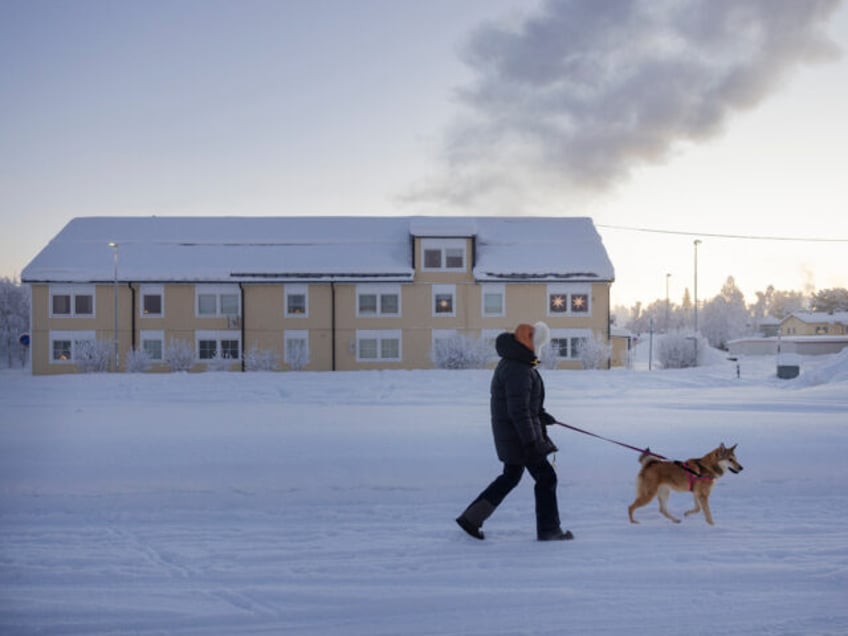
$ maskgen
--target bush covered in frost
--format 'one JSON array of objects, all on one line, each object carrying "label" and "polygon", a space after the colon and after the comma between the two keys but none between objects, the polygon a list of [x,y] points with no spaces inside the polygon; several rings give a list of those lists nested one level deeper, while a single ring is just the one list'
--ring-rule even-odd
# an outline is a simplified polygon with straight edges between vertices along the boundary
[{"label": "bush covered in frost", "polygon": [[187,341],[179,339],[172,339],[167,344],[164,351],[164,361],[168,366],[172,372],[182,372],[189,371],[193,365],[194,361],[194,353],[192,345]]},{"label": "bush covered in frost", "polygon": [[682,333],[664,335],[659,341],[657,347],[657,358],[662,368],[673,369],[686,368],[698,366],[703,354],[707,351],[709,344],[703,337],[687,336]]},{"label": "bush covered in frost", "polygon": [[261,350],[254,344],[247,353],[245,357],[245,369],[252,372],[261,371],[275,371],[279,363],[279,356],[273,350],[265,349]]},{"label": "bush covered in frost", "polygon": [[578,353],[578,357],[584,369],[605,369],[609,368],[611,352],[611,345],[594,335],[582,341],[579,347]]},{"label": "bush covered in frost", "polygon": [[74,360],[78,369],[85,373],[105,372],[109,371],[114,358],[114,343],[111,341],[99,340],[87,340],[77,342],[75,346],[75,355]]},{"label": "bush covered in frost", "polygon": [[456,335],[448,338],[441,338],[436,340],[431,351],[431,358],[436,367],[442,369],[462,369],[485,368],[493,353],[490,343],[462,335]]},{"label": "bush covered in frost", "polygon": [[150,368],[152,361],[150,354],[146,351],[142,349],[138,349],[127,352],[125,359],[125,368],[127,373],[141,373],[145,372]]}]

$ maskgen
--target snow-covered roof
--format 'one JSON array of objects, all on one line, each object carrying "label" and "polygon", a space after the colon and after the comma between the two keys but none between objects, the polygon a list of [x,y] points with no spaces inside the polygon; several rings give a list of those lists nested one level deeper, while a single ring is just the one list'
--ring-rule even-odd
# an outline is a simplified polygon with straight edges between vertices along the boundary
[{"label": "snow-covered roof", "polygon": [[789,318],[794,317],[803,322],[809,324],[827,323],[828,324],[848,324],[848,312],[836,312],[832,313],[824,312],[795,312],[785,318],[784,321]]},{"label": "snow-covered roof", "polygon": [[22,282],[111,282],[114,277],[114,242],[118,255],[118,280],[124,282],[242,282],[262,280],[299,281],[409,281],[413,278],[412,237],[475,237],[475,279],[487,281],[529,280],[542,281],[613,281],[615,272],[599,235],[590,218],[516,217],[82,217],[71,220],[22,271]]}]

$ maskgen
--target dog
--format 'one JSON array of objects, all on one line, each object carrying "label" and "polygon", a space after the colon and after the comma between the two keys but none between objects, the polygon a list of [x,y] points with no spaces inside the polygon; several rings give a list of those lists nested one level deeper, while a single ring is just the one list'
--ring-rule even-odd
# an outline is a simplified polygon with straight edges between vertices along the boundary
[{"label": "dog", "polygon": [[660,513],[675,523],[681,523],[679,519],[670,514],[666,506],[671,490],[680,491],[691,491],[694,499],[694,508],[685,512],[685,517],[703,511],[707,524],[714,525],[709,503],[709,497],[715,480],[722,476],[726,469],[737,475],[744,468],[737,460],[735,454],[736,444],[729,448],[723,444],[700,458],[690,459],[685,462],[659,460],[648,450],[642,453],[639,460],[642,466],[637,478],[637,493],[635,499],[628,509],[629,516],[631,523],[639,523],[634,517],[635,510],[650,503],[657,496]]}]

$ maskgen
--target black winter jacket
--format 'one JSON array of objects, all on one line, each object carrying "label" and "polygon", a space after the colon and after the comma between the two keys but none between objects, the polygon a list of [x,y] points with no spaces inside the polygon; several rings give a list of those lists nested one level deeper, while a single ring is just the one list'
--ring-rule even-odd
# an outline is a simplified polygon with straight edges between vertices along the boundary
[{"label": "black winter jacket", "polygon": [[496,351],[501,358],[494,372],[491,384],[491,421],[497,456],[503,463],[522,464],[528,459],[526,447],[538,443],[548,437],[544,425],[554,423],[554,418],[544,410],[544,385],[540,375],[535,368],[538,362],[533,352],[517,341],[512,333],[506,332],[499,335],[496,340]]}]

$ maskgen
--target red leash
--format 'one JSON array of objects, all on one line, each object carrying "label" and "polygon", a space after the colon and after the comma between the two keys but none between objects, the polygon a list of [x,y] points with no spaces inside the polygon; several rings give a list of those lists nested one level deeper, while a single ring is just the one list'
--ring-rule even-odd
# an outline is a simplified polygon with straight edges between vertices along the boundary
[{"label": "red leash", "polygon": [[641,453],[648,454],[659,459],[666,460],[666,457],[656,453],[647,448],[640,448],[618,441],[605,437],[596,434],[556,420],[554,423],[561,426],[577,432],[621,446]]}]

